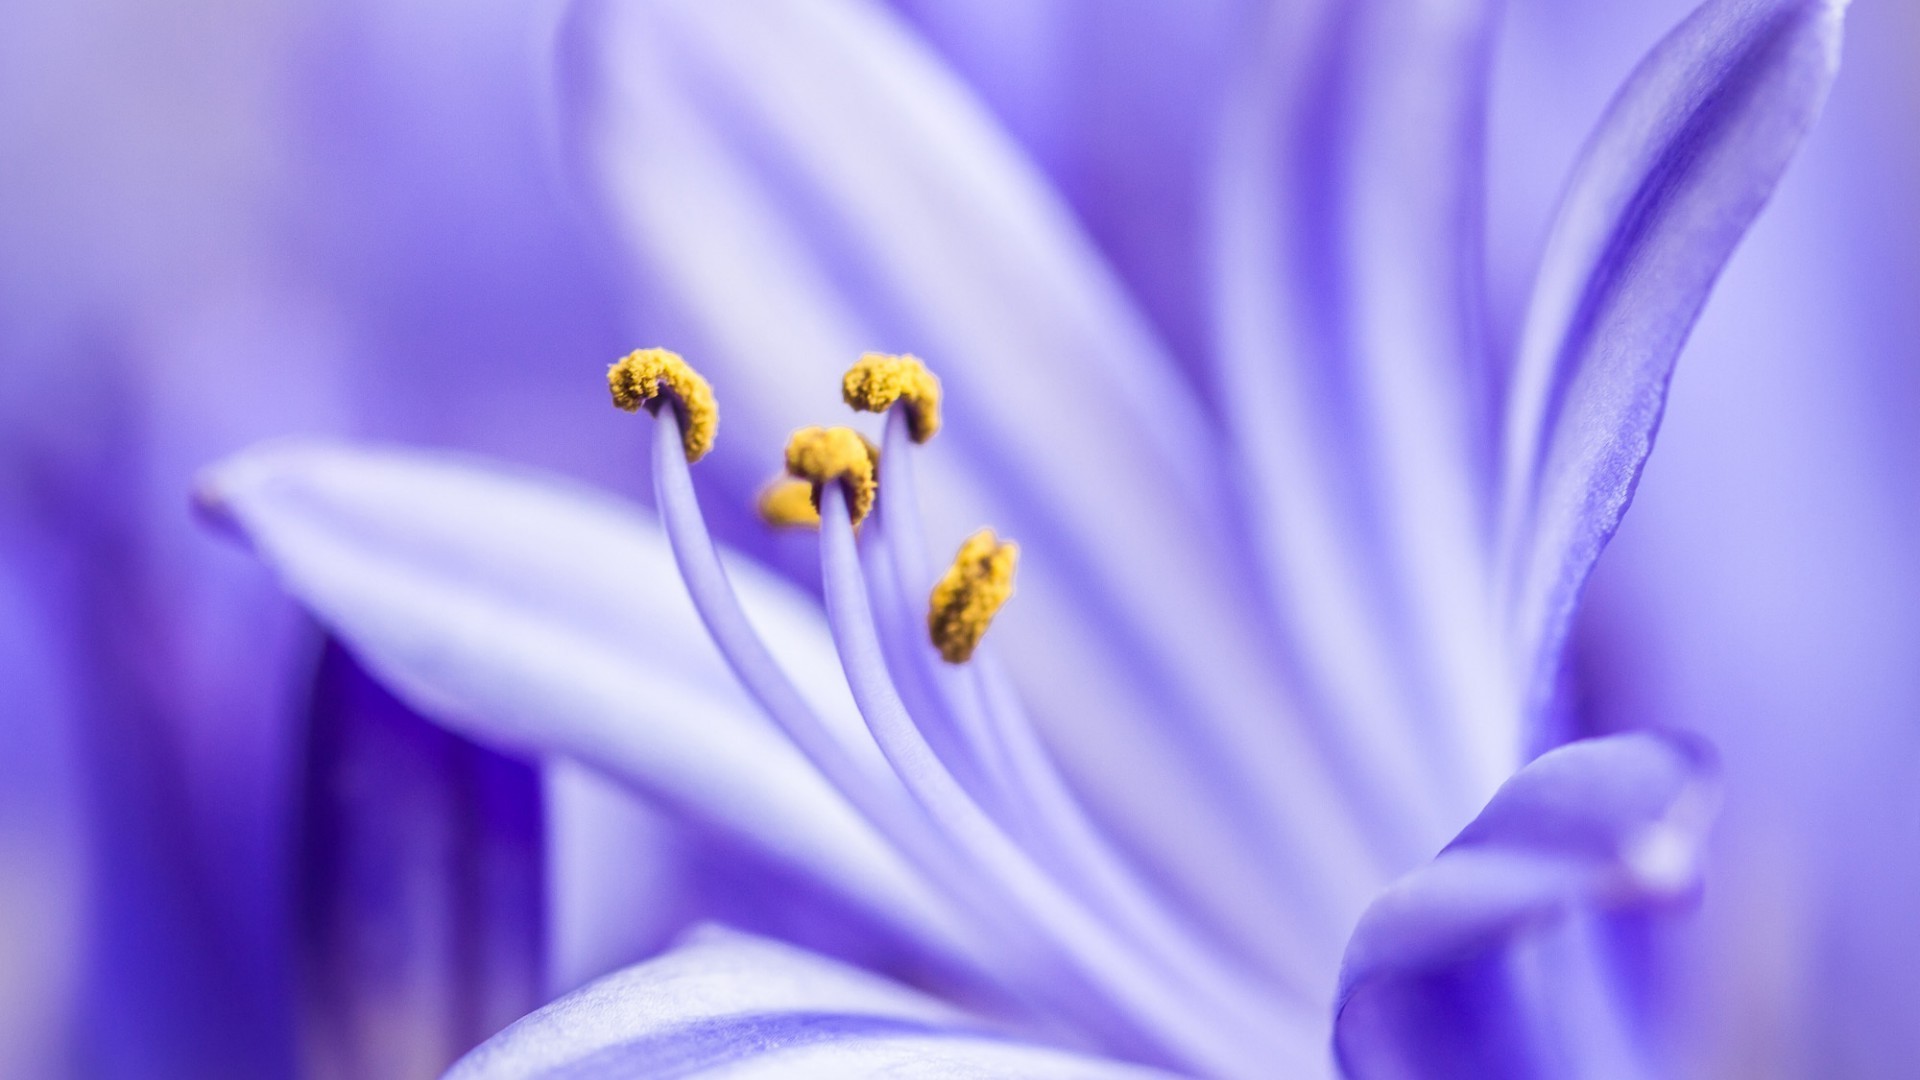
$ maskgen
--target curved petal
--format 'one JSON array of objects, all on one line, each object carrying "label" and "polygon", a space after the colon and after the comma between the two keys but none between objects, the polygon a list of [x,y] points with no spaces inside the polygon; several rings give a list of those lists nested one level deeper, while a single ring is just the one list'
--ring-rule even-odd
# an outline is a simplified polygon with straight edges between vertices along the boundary
[{"label": "curved petal", "polygon": [[[560,481],[545,481],[445,455],[373,450],[310,442],[264,446],[222,462],[202,480],[203,502],[219,520],[238,530],[299,598],[411,707],[477,739],[523,751],[554,753],[582,761],[818,877],[933,941],[946,939],[945,908],[748,701],[712,647],[676,575],[665,538],[641,511]],[[813,603],[765,572],[737,562],[731,571],[753,617],[823,716],[885,783],[884,764],[860,728]]]},{"label": "curved petal", "polygon": [[971,87],[1057,190],[1154,324],[1202,397],[1212,395],[1208,286],[1202,242],[1209,156],[1235,64],[1228,62],[1260,7],[1260,0],[1192,0],[1179,4],[1112,4],[1097,0],[1032,0],[1019,4],[955,4],[932,0],[892,0],[896,7]]},{"label": "curved petal", "polygon": [[666,955],[592,983],[515,1023],[456,1064],[447,1080],[476,1080],[605,1076],[693,1077],[724,1074],[729,1077],[996,1076],[1146,1079],[1164,1073],[1004,1039],[954,1007],[866,973],[769,941],[709,926]]},{"label": "curved petal", "polygon": [[1549,698],[1577,594],[1629,504],[1657,430],[1675,360],[1724,263],[1768,198],[1823,103],[1837,65],[1844,0],[1709,0],[1661,43],[1627,81],[1592,137],[1560,208],[1530,304],[1506,416],[1502,547],[1517,676],[1536,715]]},{"label": "curved petal", "polygon": [[1519,761],[1517,728],[1503,722],[1499,657],[1487,643],[1486,382],[1480,287],[1483,136],[1494,5],[1479,0],[1330,2],[1275,4],[1228,110],[1217,162],[1209,226],[1224,407],[1246,483],[1249,522],[1265,557],[1265,580],[1307,689],[1328,721],[1320,736],[1336,749],[1358,799],[1399,831],[1400,857],[1417,858],[1469,814]]},{"label": "curved petal", "polygon": [[1377,878],[1335,795],[1298,740],[1271,669],[1259,610],[1236,584],[1243,557],[1228,534],[1216,440],[1167,356],[1062,205],[969,94],[888,11],[850,0],[760,8],[682,0],[643,4],[580,0],[564,40],[572,138],[648,300],[650,334],[665,333],[710,373],[735,432],[714,454],[715,469],[741,497],[762,481],[786,431],[845,413],[836,391],[844,368],[863,349],[909,350],[927,358],[945,381],[948,421],[925,456],[938,547],[989,521],[1023,544],[1022,597],[995,628],[1066,765],[1132,847],[1148,849],[1196,903],[1227,908],[1241,933],[1262,938],[1275,910],[1298,904],[1304,879],[1356,906]]},{"label": "curved petal", "polygon": [[309,715],[296,876],[304,1045],[316,1072],[336,1076],[429,1076],[541,1000],[543,926],[540,786],[536,770],[430,724],[384,690],[332,642],[319,663]]},{"label": "curved petal", "polygon": [[1710,900],[1662,963],[1677,994],[1665,1014],[1676,1056],[1691,1076],[1898,1075],[1920,1060],[1920,1028],[1905,1021],[1920,996],[1920,938],[1908,932],[1920,884],[1920,685],[1920,568],[1911,539],[1920,532],[1920,430],[1913,421],[1920,404],[1920,313],[1910,284],[1920,278],[1920,158],[1910,153],[1920,126],[1920,73],[1911,46],[1920,39],[1920,5],[1859,4],[1849,9],[1844,70],[1806,148],[1703,311],[1661,430],[1658,459],[1636,492],[1631,522],[1609,547],[1581,604],[1569,659],[1589,723],[1600,730],[1654,722],[1702,731],[1725,756],[1726,804],[1713,838]]},{"label": "curved petal", "polygon": [[1716,799],[1712,768],[1700,745],[1668,736],[1640,733],[1582,741],[1548,752],[1515,775],[1468,827],[1431,862],[1388,889],[1363,916],[1349,943],[1341,977],[1335,1028],[1335,1050],[1349,1076],[1568,1075],[1553,1068],[1571,1059],[1634,1061],[1632,1037],[1618,1032],[1617,1000],[1602,991],[1612,977],[1604,944],[1595,938],[1607,924],[1690,899],[1697,886],[1698,856]]}]

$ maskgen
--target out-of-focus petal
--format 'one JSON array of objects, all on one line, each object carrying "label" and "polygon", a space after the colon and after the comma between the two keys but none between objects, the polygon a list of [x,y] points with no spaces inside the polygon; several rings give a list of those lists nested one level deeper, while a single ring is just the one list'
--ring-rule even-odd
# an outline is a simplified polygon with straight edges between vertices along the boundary
[{"label": "out-of-focus petal", "polygon": [[1655,49],[1621,90],[1587,146],[1548,242],[1521,341],[1506,419],[1501,539],[1517,678],[1535,710],[1550,698],[1562,644],[1578,593],[1626,509],[1657,430],[1674,361],[1724,263],[1767,199],[1825,100],[1837,63],[1844,0],[1709,0]]},{"label": "out-of-focus petal", "polygon": [[1441,3],[1371,2],[1274,4],[1228,111],[1220,145],[1209,226],[1224,407],[1240,456],[1250,524],[1265,556],[1265,578],[1303,678],[1362,803],[1396,823],[1406,859],[1432,849],[1518,763],[1518,731],[1504,717],[1499,656],[1486,649],[1486,395],[1479,282],[1485,93],[1490,71],[1492,5],[1474,0]]},{"label": "out-of-focus petal", "polygon": [[[806,871],[931,941],[946,941],[945,907],[749,702],[715,652],[677,576],[665,538],[642,511],[588,490],[443,455],[357,449],[314,442],[264,446],[227,460],[203,478],[203,499],[218,519],[236,529],[357,658],[413,708],[485,743],[572,757]],[[791,587],[742,562],[731,573],[758,625],[833,730],[843,734],[880,783],[890,778],[851,706],[816,607]]]},{"label": "out-of-focus petal", "polygon": [[[282,423],[318,422],[331,412],[330,373],[303,364],[319,334],[249,253],[266,192],[279,190],[289,153],[269,89],[298,5],[58,3],[27,0],[0,8],[0,139],[13,163],[0,185],[0,431],[0,528],[26,541],[8,551],[49,651],[43,676],[59,687],[54,711],[40,715],[74,751],[88,867],[69,911],[83,926],[65,941],[82,973],[71,1027],[46,1037],[68,1041],[73,1067],[90,1076],[284,1075],[294,1067],[285,895],[290,694],[285,690],[298,622],[239,555],[208,542],[182,509],[192,468]],[[259,315],[281,337],[229,350]],[[266,357],[286,364],[282,380],[268,379]]]},{"label": "out-of-focus petal", "polygon": [[924,457],[936,546],[945,549],[985,521],[1022,543],[1021,595],[994,630],[1067,768],[1130,846],[1147,849],[1174,886],[1260,943],[1284,912],[1331,927],[1362,901],[1375,871],[1323,771],[1298,765],[1313,759],[1276,684],[1257,603],[1238,585],[1244,556],[1230,536],[1217,443],[1179,374],[1060,201],[970,95],[896,19],[879,7],[841,0],[767,9],[680,0],[640,5],[582,0],[564,38],[570,132],[650,308],[648,335],[676,343],[711,376],[728,415],[712,468],[741,501],[763,480],[787,430],[844,414],[838,376],[863,349],[912,350],[945,379],[948,421]]},{"label": "out-of-focus petal", "polygon": [[1618,977],[1601,942],[1606,922],[1633,918],[1690,899],[1698,889],[1698,855],[1716,802],[1711,765],[1700,746],[1668,736],[1642,733],[1581,741],[1550,751],[1518,772],[1440,855],[1387,890],[1363,916],[1348,945],[1336,1007],[1335,1046],[1343,1068],[1352,1077],[1587,1075],[1555,1071],[1584,1060],[1637,1061],[1640,1051],[1623,1027],[1617,994],[1573,997]]},{"label": "out-of-focus petal", "polygon": [[713,927],[701,930],[673,952],[587,985],[519,1021],[463,1059],[448,1074],[449,1080],[506,1080],[532,1077],[641,1076],[815,1077],[916,1076],[1012,1076],[1042,1078],[1152,1077],[1166,1074],[1004,1039],[950,1006],[864,972],[782,945]]},{"label": "out-of-focus petal", "polygon": [[1048,178],[1152,321],[1201,396],[1212,397],[1210,305],[1203,238],[1209,166],[1228,88],[1239,68],[1234,59],[1261,6],[1260,0],[1192,0],[1177,4],[1113,4],[1100,0],[1031,0],[1017,4],[957,4],[934,0],[893,0],[899,9],[967,83]]},{"label": "out-of-focus petal", "polygon": [[548,925],[545,998],[551,998],[658,953],[698,918],[685,867],[685,829],[627,787],[569,759],[553,758],[544,769]]},{"label": "out-of-focus petal", "polygon": [[544,1000],[541,795],[537,769],[469,742],[412,712],[371,678],[336,644],[328,644],[316,676],[306,748],[296,877],[304,1060],[315,1075],[326,1077],[433,1077],[473,1046]]},{"label": "out-of-focus petal", "polygon": [[80,760],[71,724],[72,704],[63,699],[62,669],[52,631],[30,599],[23,577],[32,564],[0,521],[0,717],[0,829],[0,999],[0,1076],[54,1076],[69,1053],[76,992],[83,975],[80,938],[84,872]]},{"label": "out-of-focus petal", "polygon": [[543,772],[547,825],[548,910],[548,998],[576,989],[591,980],[659,954],[691,925],[716,921],[748,932],[776,939],[955,1000],[989,1000],[992,994],[974,973],[940,963],[921,946],[864,913],[858,904],[737,838],[666,813],[619,783],[572,761],[552,758]]},{"label": "out-of-focus petal", "polygon": [[45,718],[78,753],[88,871],[62,918],[81,921],[79,933],[42,935],[35,948],[68,948],[83,973],[74,1025],[40,1034],[70,1043],[88,1077],[286,1076],[296,1068],[288,895],[297,684],[311,673],[313,635],[249,557],[207,536],[183,510],[196,468],[266,436],[297,431],[359,431],[451,442],[610,477],[609,439],[641,441],[581,385],[573,359],[619,346],[607,280],[583,253],[546,173],[533,90],[535,11],[548,5],[212,0],[20,0],[0,6],[0,144],[8,147],[0,200],[0,513],[33,534],[33,551],[19,564],[60,692],[58,712]]}]

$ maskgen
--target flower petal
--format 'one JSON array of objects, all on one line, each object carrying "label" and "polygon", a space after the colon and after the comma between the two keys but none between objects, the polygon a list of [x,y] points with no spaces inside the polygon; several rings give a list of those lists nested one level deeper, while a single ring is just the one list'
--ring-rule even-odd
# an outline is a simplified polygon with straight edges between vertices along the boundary
[{"label": "flower petal", "polygon": [[[1607,995],[1569,1005],[1565,997],[1607,977],[1602,950],[1580,935],[1588,918],[1625,919],[1692,897],[1697,885],[1698,857],[1715,799],[1712,769],[1699,745],[1668,736],[1640,733],[1582,741],[1548,752],[1516,774],[1469,826],[1430,863],[1389,888],[1363,916],[1349,943],[1341,978],[1335,1025],[1335,1050],[1349,1076],[1555,1075],[1548,1066],[1568,1053],[1595,1054],[1617,1050]],[[1557,1041],[1528,1030],[1538,1015],[1555,1016],[1557,1006],[1574,1016],[1574,1028],[1560,1015]],[[1541,952],[1554,957],[1552,977],[1543,979],[1525,966]]]},{"label": "flower petal", "polygon": [[773,942],[711,927],[696,932],[676,951],[587,985],[515,1023],[455,1065],[447,1080],[618,1075],[625,1076],[832,1077],[950,1075],[1099,1078],[1165,1076],[1155,1071],[1006,1040],[952,1007],[864,972]]},{"label": "flower petal", "polygon": [[1210,307],[1203,245],[1195,242],[1204,226],[1209,159],[1236,53],[1259,0],[1193,0],[1187,3],[1114,5],[1098,0],[1036,0],[1016,5],[951,4],[935,0],[894,0],[894,4],[968,84],[1054,185],[1155,325],[1203,398],[1212,393]]},{"label": "flower petal", "polygon": [[468,742],[411,712],[330,642],[316,676],[305,759],[297,894],[306,1047],[317,1070],[329,1076],[430,1076],[544,998],[540,786],[535,768]]},{"label": "flower petal", "polygon": [[1021,599],[994,630],[1066,767],[1131,847],[1150,850],[1179,888],[1260,940],[1309,879],[1344,905],[1361,903],[1376,874],[1339,801],[1292,726],[1265,645],[1264,617],[1238,584],[1243,557],[1228,531],[1217,445],[1179,374],[1065,208],[974,99],[896,19],[875,6],[839,0],[763,10],[684,0],[639,4],[581,0],[564,41],[573,138],[652,309],[648,318],[709,372],[738,437],[721,441],[712,466],[742,501],[760,484],[786,430],[841,413],[838,376],[863,349],[909,350],[927,357],[945,381],[948,420],[924,458],[939,548],[990,521],[1023,545]]},{"label": "flower petal", "polygon": [[686,831],[627,787],[571,760],[553,757],[543,770],[548,918],[545,997],[550,999],[603,975],[658,954],[691,925],[701,921],[689,879]]},{"label": "flower petal", "polygon": [[973,1000],[993,995],[977,972],[929,964],[927,950],[816,880],[734,838],[646,803],[630,788],[566,759],[551,759],[544,770],[550,947],[546,999],[578,988],[587,982],[661,953],[691,926],[712,921],[786,942],[833,959],[946,996]]},{"label": "flower petal", "polygon": [[1653,444],[1675,359],[1726,260],[1766,201],[1823,103],[1837,66],[1844,0],[1709,0],[1654,49],[1624,86],[1596,130],[1563,200],[1530,304],[1506,416],[1502,540],[1517,675],[1536,714],[1550,697],[1572,609],[1595,561],[1620,522]]},{"label": "flower petal", "polygon": [[53,1076],[72,1049],[67,1040],[81,999],[75,991],[84,975],[81,914],[86,912],[80,754],[63,680],[67,666],[27,585],[29,566],[38,566],[14,540],[9,522],[0,518],[0,714],[10,719],[0,726],[0,868],[0,935],[9,959],[0,969],[0,1075]]},{"label": "flower petal", "polygon": [[1474,0],[1445,3],[1368,2],[1279,4],[1254,42],[1259,57],[1235,88],[1216,163],[1211,235],[1224,406],[1247,482],[1248,517],[1265,560],[1265,579],[1305,681],[1360,803],[1398,828],[1403,858],[1431,850],[1519,762],[1517,730],[1502,723],[1499,656],[1486,649],[1485,416],[1488,412],[1480,288],[1482,136],[1492,28],[1491,5]]},{"label": "flower petal", "polygon": [[[665,539],[641,511],[558,481],[543,481],[446,455],[373,450],[310,442],[259,447],[220,464],[203,480],[203,497],[216,517],[240,531],[296,595],[411,707],[483,742],[575,758],[825,881],[930,941],[950,941],[945,908],[745,698],[712,648],[677,577]],[[831,727],[877,772],[884,767],[850,704],[816,609],[794,589],[745,563],[731,570],[756,622]]]},{"label": "flower petal", "polygon": [[1898,150],[1920,128],[1919,5],[1863,4],[1849,8],[1844,71],[1800,159],[1722,279],[1692,336],[1660,435],[1658,461],[1636,491],[1631,523],[1610,545],[1581,604],[1568,663],[1577,665],[1584,723],[1602,729],[1651,723],[1702,731],[1724,754],[1727,798],[1712,844],[1712,898],[1661,962],[1677,994],[1665,1014],[1678,1058],[1694,1076],[1897,1075],[1920,1058],[1920,1028],[1905,1021],[1920,993],[1920,938],[1909,932],[1920,879],[1920,764],[1914,719],[1920,716],[1920,568],[1912,544],[1920,529],[1915,372],[1920,371],[1920,313],[1910,284],[1920,272],[1920,160]]}]

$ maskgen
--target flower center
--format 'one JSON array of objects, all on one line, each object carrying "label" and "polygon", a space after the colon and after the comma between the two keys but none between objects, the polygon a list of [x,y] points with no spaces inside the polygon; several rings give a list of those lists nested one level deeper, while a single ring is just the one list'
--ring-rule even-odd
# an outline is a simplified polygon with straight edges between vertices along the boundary
[{"label": "flower center", "polygon": [[[710,447],[717,413],[707,383],[670,352],[643,349],[614,365],[608,377],[617,404],[632,411],[645,404],[657,421],[652,461],[657,505],[689,595],[734,674],[797,748],[899,854],[950,901],[969,929],[969,962],[1016,999],[1060,1018],[1124,1051],[1221,1075],[1259,1075],[1263,1048],[1288,1038],[1274,993],[1170,908],[1090,820],[1058,773],[1007,679],[988,651],[976,654],[983,634],[1011,593],[1018,548],[983,529],[970,538],[936,582],[921,530],[913,458],[939,425],[940,383],[913,357],[866,354],[842,380],[848,404],[887,414],[884,452],[849,428],[805,428],[793,434],[784,459],[790,478],[761,494],[761,516],[776,523],[818,523],[826,615],[845,677],[872,740],[855,747],[823,720],[774,658],[738,601],[701,514],[688,465]],[[931,598],[924,624],[915,610],[918,596]]]}]

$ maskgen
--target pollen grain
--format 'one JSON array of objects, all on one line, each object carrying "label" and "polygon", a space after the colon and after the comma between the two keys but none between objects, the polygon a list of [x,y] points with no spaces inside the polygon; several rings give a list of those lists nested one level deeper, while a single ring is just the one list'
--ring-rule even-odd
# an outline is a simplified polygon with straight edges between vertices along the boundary
[{"label": "pollen grain", "polygon": [[1012,594],[1019,549],[1015,543],[999,541],[990,527],[976,532],[963,543],[953,563],[931,592],[928,626],[931,639],[947,662],[957,664],[968,662],[997,612]]},{"label": "pollen grain", "polygon": [[871,510],[876,497],[878,448],[853,429],[844,427],[806,427],[791,435],[785,456],[786,469],[789,476],[809,483],[814,510],[819,511],[822,485],[839,481],[844,486],[852,522],[858,525]]},{"label": "pollen grain", "polygon": [[910,355],[891,355],[871,352],[862,355],[843,377],[843,400],[854,409],[883,413],[897,402],[904,403],[908,411],[909,432],[916,443],[926,443],[938,430],[941,423],[941,383],[920,359]]},{"label": "pollen grain", "polygon": [[682,442],[688,463],[696,462],[712,448],[718,424],[718,407],[710,384],[677,354],[666,349],[651,348],[634,351],[608,368],[608,381],[615,406],[630,412],[645,407],[656,414],[662,398],[671,400],[682,429]]}]

